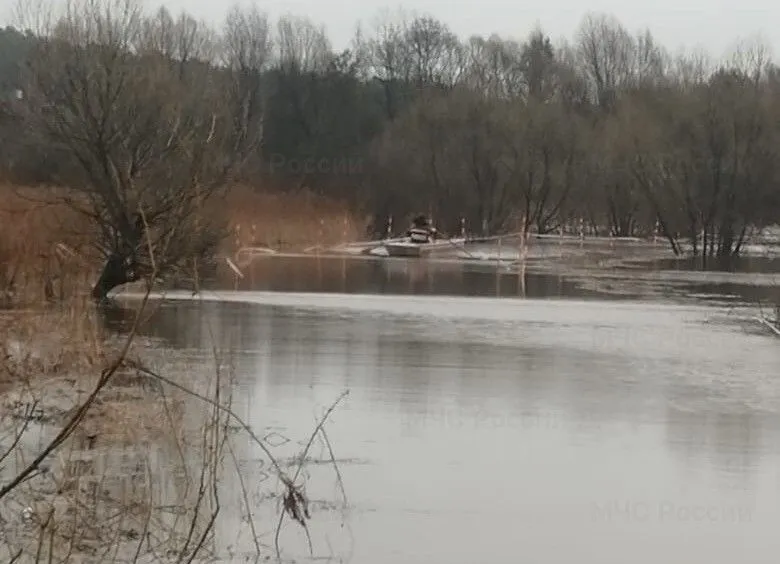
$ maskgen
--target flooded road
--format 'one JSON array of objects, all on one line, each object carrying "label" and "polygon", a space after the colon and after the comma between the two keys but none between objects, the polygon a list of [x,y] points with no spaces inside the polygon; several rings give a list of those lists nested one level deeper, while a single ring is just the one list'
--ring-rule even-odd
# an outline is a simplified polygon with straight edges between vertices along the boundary
[{"label": "flooded road", "polygon": [[[350,275],[340,276],[341,260],[304,265],[292,262],[269,263],[237,284],[238,290],[211,290],[194,299],[189,292],[172,293],[149,325],[148,335],[207,364],[212,346],[230,350],[237,373],[234,408],[284,456],[298,453],[325,408],[345,390],[351,392],[326,426],[347,495],[346,507],[340,507],[336,476],[329,464],[313,465],[307,492],[314,501],[310,529],[315,557],[360,563],[459,564],[490,562],[622,564],[776,562],[780,546],[776,535],[780,517],[780,341],[735,321],[726,304],[684,297],[702,291],[694,285],[619,283],[626,291],[604,291],[565,276],[541,272],[499,275],[476,266],[426,266],[414,261],[350,263]],[[238,456],[252,486],[263,544],[272,544],[274,523],[257,493],[268,489],[259,449],[247,439]],[[239,485],[230,481],[219,529],[224,551],[252,551],[251,539],[235,537],[241,521]],[[288,525],[280,536],[284,556],[305,561],[308,549],[301,529]],[[310,454],[327,459],[327,450],[318,445]]]}]

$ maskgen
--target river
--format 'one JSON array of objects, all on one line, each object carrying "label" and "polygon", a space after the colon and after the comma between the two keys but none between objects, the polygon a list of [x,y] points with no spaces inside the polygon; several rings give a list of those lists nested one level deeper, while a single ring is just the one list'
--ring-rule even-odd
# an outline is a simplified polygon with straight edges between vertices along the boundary
[{"label": "river", "polygon": [[[309,526],[315,558],[363,564],[466,564],[489,562],[622,564],[776,562],[780,549],[780,395],[780,340],[734,316],[733,307],[772,296],[773,285],[742,280],[704,283],[694,272],[689,280],[647,269],[602,272],[589,276],[532,268],[524,276],[487,266],[405,260],[264,259],[241,281],[213,286],[196,298],[186,291],[170,293],[144,333],[199,364],[207,365],[213,346],[230,351],[236,372],[234,409],[283,456],[299,452],[320,415],[346,389],[350,393],[334,411],[326,426],[347,498],[343,501],[333,464],[311,464],[308,496],[314,501]],[[273,555],[274,508],[261,494],[275,487],[258,447],[248,439],[240,439],[239,455],[264,547]],[[224,505],[217,529],[224,553],[253,552],[242,521],[241,497],[235,478],[226,478]],[[284,557],[307,562],[308,547],[301,528],[288,524],[280,536]],[[318,443],[310,455],[327,460],[327,449]]]}]

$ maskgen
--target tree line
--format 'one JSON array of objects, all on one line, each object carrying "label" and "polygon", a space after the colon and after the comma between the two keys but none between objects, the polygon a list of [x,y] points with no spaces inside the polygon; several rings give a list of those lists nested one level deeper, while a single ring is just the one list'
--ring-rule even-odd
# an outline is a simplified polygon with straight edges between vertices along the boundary
[{"label": "tree line", "polygon": [[[444,229],[455,230],[463,217],[472,231],[493,233],[521,229],[547,233],[583,220],[595,233],[619,236],[647,235],[656,228],[676,253],[689,241],[693,254],[726,257],[738,254],[751,229],[777,222],[780,73],[762,43],[742,44],[728,59],[717,61],[700,52],[672,55],[646,31],[634,35],[611,15],[587,14],[573,39],[556,44],[538,28],[522,41],[497,36],[460,38],[433,16],[385,15],[370,26],[359,26],[348,50],[334,50],[323,28],[305,17],[285,16],[273,22],[256,7],[230,9],[222,27],[205,24],[184,13],[175,17],[164,8],[149,14],[131,0],[75,0],[62,10],[26,18],[37,25],[0,31],[0,91],[5,92],[0,137],[5,174],[18,181],[57,182],[79,192],[73,202],[102,229],[101,248],[117,262],[139,252],[143,218],[170,256],[204,253],[215,243],[212,231],[201,228],[204,240],[183,235],[194,228],[193,211],[232,180],[281,190],[305,187],[347,201],[376,217],[375,232],[383,231],[387,217],[402,218],[419,211],[429,212]],[[22,102],[8,95],[17,88],[25,92]]]}]

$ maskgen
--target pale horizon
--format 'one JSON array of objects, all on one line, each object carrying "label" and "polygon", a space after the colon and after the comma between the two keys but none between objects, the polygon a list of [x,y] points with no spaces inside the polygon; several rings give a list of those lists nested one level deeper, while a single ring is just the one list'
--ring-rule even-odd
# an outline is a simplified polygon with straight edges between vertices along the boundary
[{"label": "pale horizon", "polygon": [[[359,24],[369,37],[373,21],[385,10],[430,15],[445,23],[463,40],[473,35],[488,36],[494,33],[504,38],[524,40],[534,28],[539,27],[556,42],[562,39],[573,40],[577,29],[586,13],[593,12],[614,15],[631,34],[648,28],[659,44],[673,54],[680,51],[703,50],[716,59],[724,58],[742,41],[760,41],[769,47],[772,55],[780,41],[780,30],[773,24],[780,20],[780,6],[757,0],[750,0],[738,6],[720,1],[690,0],[684,3],[659,0],[651,7],[639,7],[608,0],[599,0],[585,5],[568,0],[549,0],[541,5],[528,7],[505,0],[456,1],[426,0],[406,4],[370,0],[358,2],[350,0],[335,5],[311,0],[273,1],[256,2],[259,9],[267,13],[273,21],[286,14],[305,16],[324,26],[334,49],[339,50],[348,47]],[[174,14],[184,10],[196,17],[219,27],[232,2],[215,3],[202,0],[168,0],[143,3],[148,9],[155,9],[164,5]],[[16,0],[0,0],[0,25],[13,25],[13,10]],[[236,2],[247,7],[252,2]]]}]

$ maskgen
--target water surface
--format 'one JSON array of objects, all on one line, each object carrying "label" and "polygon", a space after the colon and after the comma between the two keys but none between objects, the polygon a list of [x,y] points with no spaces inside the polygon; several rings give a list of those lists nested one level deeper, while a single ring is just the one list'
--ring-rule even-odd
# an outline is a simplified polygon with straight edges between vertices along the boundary
[{"label": "water surface", "polygon": [[[626,291],[591,289],[575,276],[527,273],[527,280],[475,265],[460,267],[409,261],[324,261],[306,266],[292,261],[266,264],[232,290],[210,290],[197,299],[187,292],[173,293],[149,325],[149,335],[162,340],[166,346],[208,360],[214,334],[218,346],[232,349],[237,370],[236,407],[256,429],[277,434],[278,452],[293,454],[308,436],[318,415],[345,389],[351,392],[327,426],[348,496],[348,508],[339,510],[335,474],[326,464],[313,468],[309,494],[316,502],[310,526],[316,556],[351,562],[445,564],[484,562],[595,563],[776,562],[780,547],[776,534],[780,521],[780,342],[738,321],[727,305],[694,297],[707,287],[619,282]],[[250,549],[247,538],[234,539],[240,518],[238,485],[228,482],[225,487],[233,493],[218,529],[223,543]],[[301,559],[307,555],[302,532],[289,526],[282,535],[285,555]],[[243,469],[260,476],[261,453],[248,439],[241,453]],[[328,458],[320,446],[313,455]],[[256,483],[258,493],[269,483]]]}]

